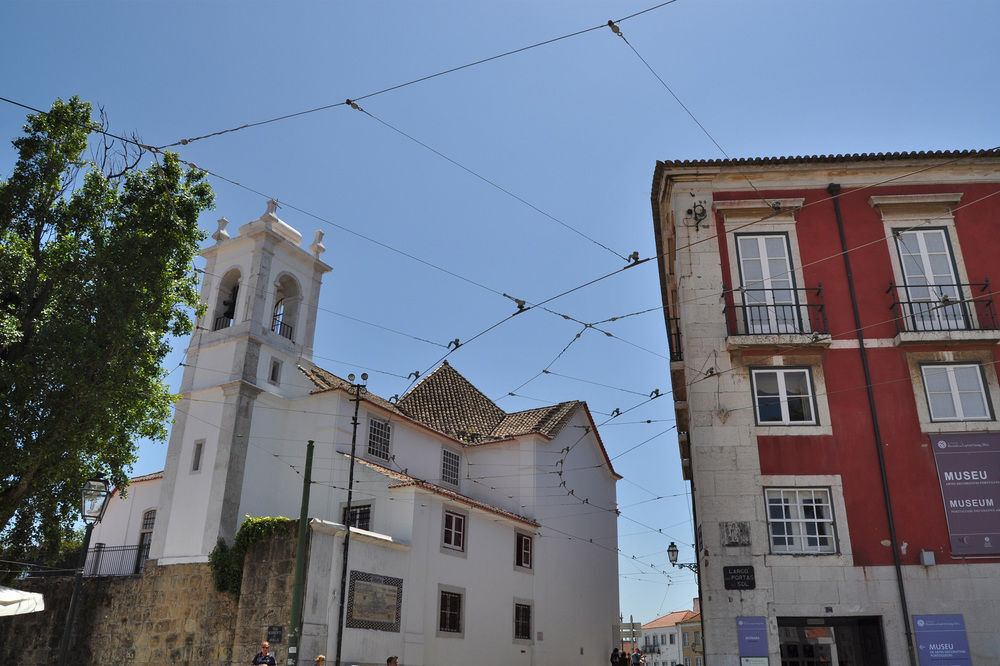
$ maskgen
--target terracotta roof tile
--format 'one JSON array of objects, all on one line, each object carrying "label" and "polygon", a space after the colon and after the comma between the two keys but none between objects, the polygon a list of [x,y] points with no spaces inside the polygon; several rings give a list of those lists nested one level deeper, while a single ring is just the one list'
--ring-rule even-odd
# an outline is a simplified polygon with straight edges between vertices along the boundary
[{"label": "terracotta roof tile", "polygon": [[[582,407],[592,425],[593,421],[585,402],[573,401],[507,414],[445,361],[418,382],[394,404],[370,392],[365,394],[366,400],[390,412],[401,416],[468,446],[482,445],[507,440],[521,435],[537,434],[554,439],[578,409]],[[352,383],[317,366],[298,365],[299,369],[317,386],[317,392],[348,389]],[[595,426],[593,432],[611,473],[617,476]]]},{"label": "terracotta roof tile", "polygon": [[750,166],[813,163],[824,163],[926,159],[951,159],[981,156],[1000,156],[1000,149],[992,149],[912,151],[881,153],[857,153],[853,154],[759,157],[726,159],[670,160],[657,162],[664,168]]},{"label": "terracotta roof tile", "polygon": [[671,627],[680,622],[685,622],[697,616],[698,614],[690,610],[675,611],[654,620],[646,624],[642,625],[642,629],[651,629]]}]

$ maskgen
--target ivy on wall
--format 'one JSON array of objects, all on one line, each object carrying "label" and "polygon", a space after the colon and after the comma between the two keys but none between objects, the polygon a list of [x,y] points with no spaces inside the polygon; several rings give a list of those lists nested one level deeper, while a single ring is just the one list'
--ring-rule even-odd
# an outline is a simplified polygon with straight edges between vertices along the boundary
[{"label": "ivy on wall", "polygon": [[246,554],[252,545],[276,535],[292,536],[291,526],[298,522],[284,517],[253,517],[247,516],[236,535],[232,546],[227,545],[223,539],[219,539],[216,546],[209,555],[209,563],[211,567],[216,590],[230,592],[239,600]]}]

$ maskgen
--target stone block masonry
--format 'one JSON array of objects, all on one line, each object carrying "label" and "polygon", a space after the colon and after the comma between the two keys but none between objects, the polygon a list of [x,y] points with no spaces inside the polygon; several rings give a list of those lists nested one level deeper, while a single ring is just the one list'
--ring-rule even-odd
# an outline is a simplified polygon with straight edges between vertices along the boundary
[{"label": "stone block masonry", "polygon": [[[141,576],[84,578],[81,584],[68,664],[190,664],[223,666],[250,663],[270,625],[282,626],[287,635],[296,540],[294,521],[288,532],[251,546],[246,556],[240,603],[231,594],[216,591],[209,565],[200,563],[159,566],[149,560]],[[0,663],[55,664],[72,590],[72,577],[25,579],[16,583],[17,588],[44,593],[46,611],[0,619]],[[287,636],[281,644],[274,644],[271,650],[280,663],[284,662]]]}]

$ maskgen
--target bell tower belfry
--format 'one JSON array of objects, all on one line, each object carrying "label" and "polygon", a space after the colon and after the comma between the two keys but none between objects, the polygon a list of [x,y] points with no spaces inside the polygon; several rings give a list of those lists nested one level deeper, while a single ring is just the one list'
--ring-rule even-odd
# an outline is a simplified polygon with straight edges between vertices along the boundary
[{"label": "bell tower belfry", "polygon": [[277,217],[277,202],[272,200],[261,217],[241,226],[233,238],[226,229],[228,221],[222,217],[212,237],[216,242],[201,252],[206,261],[201,296],[206,312],[199,318],[186,353],[185,368],[171,432],[150,556],[162,563],[205,561],[220,537],[230,543],[239,524],[246,458],[256,408],[261,400],[278,403],[307,395],[311,387],[296,369],[296,363],[311,361],[322,276],[332,268],[319,258],[325,250],[319,230],[308,250],[301,247],[302,234]]}]

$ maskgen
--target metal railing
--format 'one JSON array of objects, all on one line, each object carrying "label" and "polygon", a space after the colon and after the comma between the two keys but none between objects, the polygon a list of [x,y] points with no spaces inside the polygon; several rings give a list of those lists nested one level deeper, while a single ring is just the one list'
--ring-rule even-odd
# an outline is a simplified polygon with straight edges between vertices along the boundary
[{"label": "metal railing", "polygon": [[215,331],[230,327],[233,323],[233,319],[225,316],[220,316],[215,318],[212,330]]},{"label": "metal railing", "polygon": [[809,287],[776,289],[738,288],[724,294],[725,302],[724,313],[729,336],[761,335],[820,334],[829,334],[829,329],[822,294],[822,284],[815,287]]},{"label": "metal railing", "polygon": [[114,546],[110,547],[100,544],[88,550],[86,561],[83,570],[83,575],[88,577],[99,576],[125,576],[141,574],[145,563],[148,557],[150,543],[127,546]]},{"label": "metal railing", "polygon": [[683,360],[683,353],[681,345],[681,334],[679,317],[666,317],[668,337],[670,361],[679,361]]},{"label": "metal railing", "polygon": [[293,326],[286,323],[279,318],[275,317],[272,321],[272,325],[271,330],[277,333],[281,336],[292,341],[293,337]]},{"label": "metal railing", "polygon": [[895,284],[891,282],[886,293],[893,294],[893,301],[890,307],[898,332],[927,332],[996,330],[1000,327],[988,278],[984,283],[963,283],[928,285]]}]

